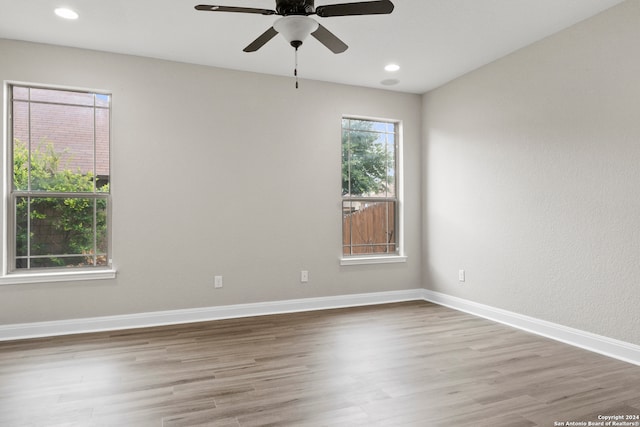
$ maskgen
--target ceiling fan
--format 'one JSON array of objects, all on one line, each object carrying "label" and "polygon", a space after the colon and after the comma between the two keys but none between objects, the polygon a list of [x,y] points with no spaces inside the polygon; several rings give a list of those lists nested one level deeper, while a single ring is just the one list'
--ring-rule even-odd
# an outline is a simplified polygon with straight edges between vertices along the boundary
[{"label": "ceiling fan", "polygon": [[344,52],[348,47],[345,43],[323,26],[308,16],[315,15],[321,18],[343,16],[389,14],[395,9],[393,3],[388,0],[369,1],[327,5],[314,7],[314,0],[276,0],[275,10],[243,7],[211,5],[196,5],[195,9],[201,11],[246,13],[268,15],[278,15],[283,17],[276,20],[272,26],[245,48],[243,52],[255,52],[278,34],[282,34],[285,38],[296,50],[300,47],[307,36],[311,35],[335,54]]}]

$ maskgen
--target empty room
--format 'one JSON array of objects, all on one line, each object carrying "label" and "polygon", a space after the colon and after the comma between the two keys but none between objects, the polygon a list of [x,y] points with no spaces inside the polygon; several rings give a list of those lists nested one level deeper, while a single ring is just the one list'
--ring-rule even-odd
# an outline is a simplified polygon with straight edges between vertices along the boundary
[{"label": "empty room", "polygon": [[354,426],[485,427],[640,426],[640,0],[386,0],[343,2],[320,0],[234,0],[203,4],[180,1],[0,0],[0,80],[2,84],[2,217],[0,253],[0,427]]}]

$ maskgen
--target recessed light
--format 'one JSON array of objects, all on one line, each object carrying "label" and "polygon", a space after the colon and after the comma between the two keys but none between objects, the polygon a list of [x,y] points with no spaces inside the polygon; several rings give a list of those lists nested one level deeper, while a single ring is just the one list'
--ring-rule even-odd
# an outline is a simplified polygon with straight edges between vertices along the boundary
[{"label": "recessed light", "polygon": [[380,83],[385,86],[391,86],[396,85],[401,82],[397,79],[386,79],[380,82]]},{"label": "recessed light", "polygon": [[54,11],[55,14],[60,17],[66,19],[73,20],[78,19],[79,16],[77,12],[68,8],[64,8],[60,7],[62,8],[56,8]]},{"label": "recessed light", "polygon": [[396,64],[389,64],[384,67],[385,71],[392,72],[398,71],[400,68],[400,66]]}]

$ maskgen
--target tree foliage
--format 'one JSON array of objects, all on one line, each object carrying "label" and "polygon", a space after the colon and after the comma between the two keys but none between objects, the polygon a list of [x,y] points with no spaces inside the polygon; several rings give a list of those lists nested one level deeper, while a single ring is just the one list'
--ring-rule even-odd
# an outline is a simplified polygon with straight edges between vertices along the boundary
[{"label": "tree foliage", "polygon": [[[46,192],[65,193],[94,193],[94,179],[97,192],[109,192],[109,183],[100,184],[91,172],[83,173],[79,170],[74,171],[63,160],[65,152],[56,152],[53,143],[44,143],[32,148],[30,154],[27,145],[16,139],[13,148],[14,190],[19,191],[33,190],[32,196],[21,196],[16,198],[16,253],[18,257],[29,255],[51,255],[47,257],[32,260],[31,266],[46,267],[85,264],[93,264],[93,255],[106,245],[106,199],[74,196],[62,197],[50,197]],[[58,256],[72,254],[81,255],[77,257],[67,258]],[[18,268],[25,267],[23,260],[18,259]]]},{"label": "tree foliage", "polygon": [[343,126],[342,141],[342,195],[361,196],[373,195],[387,192],[393,179],[389,172],[394,166],[394,159],[387,151],[386,145],[378,142],[378,133],[372,132],[374,123],[366,120],[348,120],[349,124],[348,129]]}]

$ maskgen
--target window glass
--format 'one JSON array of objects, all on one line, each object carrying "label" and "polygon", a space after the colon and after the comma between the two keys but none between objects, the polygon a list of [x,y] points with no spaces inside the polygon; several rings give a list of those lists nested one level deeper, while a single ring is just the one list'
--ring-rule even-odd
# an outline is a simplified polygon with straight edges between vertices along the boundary
[{"label": "window glass", "polygon": [[9,268],[10,272],[34,269],[103,267],[109,265],[109,200],[110,162],[109,158],[110,132],[110,95],[86,92],[15,85],[11,89],[11,126],[12,134],[11,157],[13,165],[9,222],[10,232],[4,234],[11,236]]},{"label": "window glass", "polygon": [[397,150],[398,140],[397,123],[360,119],[342,118],[342,175],[343,255],[382,254],[394,254],[398,252],[397,218],[398,201],[397,196]]}]

